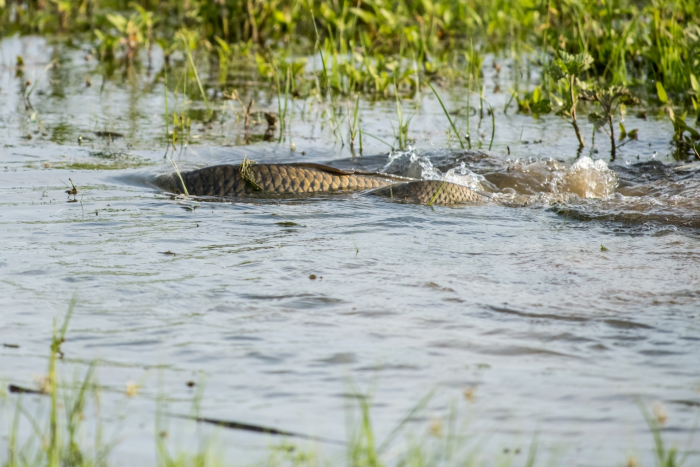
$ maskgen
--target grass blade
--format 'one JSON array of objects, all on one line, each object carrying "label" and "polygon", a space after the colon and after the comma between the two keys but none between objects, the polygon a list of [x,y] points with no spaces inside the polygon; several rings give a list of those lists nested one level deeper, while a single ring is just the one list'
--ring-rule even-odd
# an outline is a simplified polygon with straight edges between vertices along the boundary
[{"label": "grass blade", "polygon": [[191,54],[189,50],[187,50],[187,54],[189,61],[190,65],[191,65],[197,82],[208,113],[208,116],[211,117],[212,116],[212,112],[207,98],[201,82],[195,65]]},{"label": "grass blade", "polygon": [[465,149],[464,145],[458,131],[457,130],[454,123],[451,118],[442,101],[439,95],[434,88],[431,83],[427,83],[435,95],[439,102],[458,140],[462,149]]},{"label": "grass blade", "polygon": [[360,129],[359,132],[360,136],[360,140],[362,134],[366,134],[366,135],[371,137],[381,142],[386,145],[393,150],[395,148],[390,144],[388,143],[384,140],[376,136],[366,132]]}]

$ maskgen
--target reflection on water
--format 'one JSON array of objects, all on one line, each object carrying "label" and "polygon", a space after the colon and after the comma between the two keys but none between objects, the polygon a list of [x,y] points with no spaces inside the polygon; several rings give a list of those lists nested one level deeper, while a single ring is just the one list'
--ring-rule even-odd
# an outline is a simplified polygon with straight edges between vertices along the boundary
[{"label": "reflection on water", "polygon": [[[229,111],[210,129],[195,126],[200,137],[174,156],[182,170],[251,158],[260,162],[323,162],[344,168],[405,170],[432,178],[443,176],[494,193],[496,202],[465,209],[400,205],[358,194],[309,199],[200,202],[167,196],[149,184],[157,174],[173,170],[163,155],[162,85],[146,73],[84,84],[84,73],[98,73],[99,64],[86,62],[79,52],[31,38],[2,40],[0,129],[4,138],[0,153],[0,343],[0,379],[28,387],[44,372],[53,317],[62,317],[75,290],[80,300],[63,348],[67,375],[97,359],[110,427],[127,419],[117,457],[142,460],[152,456],[153,413],[159,388],[165,388],[173,412],[187,413],[195,391],[185,383],[193,380],[206,385],[203,414],[343,440],[348,378],[375,391],[373,418],[380,436],[388,433],[426,393],[437,388],[438,395],[412,429],[416,436],[427,434],[429,417],[448,413],[451,402],[468,391],[466,432],[485,438],[481,454],[489,460],[505,447],[526,451],[535,432],[544,451],[557,453],[559,464],[621,464],[630,452],[651,463],[651,437],[634,401],[661,402],[668,408],[666,439],[681,446],[693,428],[700,397],[700,322],[699,165],[659,160],[670,131],[664,123],[639,121],[640,142],[623,146],[614,165],[595,157],[574,159],[576,142],[563,120],[498,113],[493,152],[446,149],[444,114],[429,96],[422,96],[410,128],[419,152],[351,159],[348,148],[335,144],[319,113],[297,118],[281,142],[232,147],[242,126]],[[24,79],[36,79],[49,60],[60,58],[63,65],[40,80],[27,112],[11,57],[20,49],[25,59]],[[363,102],[363,126],[388,139],[395,102]],[[262,458],[269,440],[251,435],[221,433],[225,446]],[[78,203],[66,203],[68,177],[79,187]],[[124,401],[126,383],[143,384],[138,396]],[[255,87],[256,101],[277,106],[265,89]],[[503,98],[487,82],[487,97],[496,109]],[[122,132],[124,138],[102,138],[100,131]],[[367,142],[367,152],[384,150],[381,144]]]}]

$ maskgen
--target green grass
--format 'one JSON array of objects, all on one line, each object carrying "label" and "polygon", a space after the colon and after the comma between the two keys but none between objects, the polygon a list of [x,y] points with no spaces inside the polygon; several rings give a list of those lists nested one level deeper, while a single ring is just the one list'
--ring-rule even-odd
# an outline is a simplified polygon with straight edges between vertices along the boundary
[{"label": "green grass", "polygon": [[[607,119],[606,110],[579,103],[579,94],[587,89],[627,88],[650,113],[662,105],[675,130],[668,138],[678,149],[678,158],[694,157],[700,140],[700,36],[700,4],[694,0],[573,0],[565,2],[546,0],[371,0],[339,0],[316,2],[308,0],[139,0],[64,0],[55,2],[0,0],[0,34],[44,34],[90,42],[106,69],[138,66],[155,46],[161,48],[167,60],[159,76],[181,101],[182,111],[172,114],[171,143],[188,144],[192,118],[207,123],[217,118],[217,96],[225,93],[230,71],[251,68],[276,91],[281,142],[285,136],[297,98],[313,100],[324,108],[323,117],[331,128],[336,144],[345,145],[343,127],[347,118],[350,146],[365,132],[358,128],[357,95],[366,100],[395,99],[398,124],[394,131],[397,147],[405,147],[411,135],[400,101],[413,98],[438,83],[445,88],[467,88],[466,111],[471,112],[471,93],[481,97],[484,86],[482,66],[486,53],[512,62],[516,83],[511,93],[521,112],[536,116],[553,111],[570,123],[581,149],[587,144],[578,124],[583,111],[611,136],[613,158],[617,142],[610,118],[602,125],[596,115]],[[518,70],[533,67],[542,73],[541,82],[530,83],[522,90]],[[471,136],[464,142],[453,121],[449,124],[463,147],[472,145]],[[484,100],[479,98],[479,122],[484,118]],[[319,58],[316,70],[307,66],[314,56]],[[193,106],[205,107],[197,117],[192,116]],[[166,127],[171,126],[165,98]],[[470,119],[466,118],[466,134],[470,135]],[[217,73],[207,71],[215,62]]]},{"label": "green grass", "polygon": [[[415,55],[426,73],[450,73],[451,63],[466,63],[465,68],[481,68],[473,53],[503,53],[512,55],[533,52],[540,56],[562,49],[571,54],[589,53],[593,60],[589,75],[608,84],[629,85],[636,81],[661,81],[668,91],[690,102],[691,79],[700,77],[700,46],[696,19],[700,14],[700,6],[695,0],[576,0],[565,2],[522,0],[508,1],[502,0],[342,1],[312,2],[308,0],[224,0],[220,2],[209,0],[159,0],[132,2],[125,0],[65,0],[58,2],[27,1],[19,3],[2,0],[0,4],[0,26],[5,33],[74,34],[81,32],[93,37],[105,57],[124,56],[128,62],[137,59],[139,49],[149,49],[155,42],[168,51],[183,33],[194,34],[198,40],[189,44],[214,50],[219,44],[225,57],[234,49],[262,50],[270,43],[275,51],[293,45],[313,44],[328,66],[342,63],[341,57],[362,50],[353,60],[368,73],[341,83],[342,66],[324,70],[323,87],[332,87],[350,92],[371,87],[380,92],[395,80],[408,82],[411,73],[396,73],[394,57]],[[382,71],[388,71],[388,80],[382,77]],[[350,79],[352,69],[344,74]]]},{"label": "green grass", "polygon": [[[462,149],[465,149],[463,144],[462,139],[449,113],[445,107],[442,100],[437,92],[433,86],[429,84],[430,89],[432,90],[440,105],[446,117],[449,122],[451,127],[455,134]],[[468,121],[468,116],[467,119]],[[432,200],[431,203],[432,205]]]}]

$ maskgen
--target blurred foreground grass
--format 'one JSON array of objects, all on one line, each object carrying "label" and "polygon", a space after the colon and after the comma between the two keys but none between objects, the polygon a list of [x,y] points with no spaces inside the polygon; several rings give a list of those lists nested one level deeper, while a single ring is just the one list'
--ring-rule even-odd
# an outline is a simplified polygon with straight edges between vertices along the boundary
[{"label": "blurred foreground grass", "polygon": [[[201,417],[199,411],[203,394],[202,384],[194,394],[190,415],[169,413],[165,388],[161,388],[154,407],[153,443],[155,447],[154,466],[167,467],[243,465],[232,458],[230,446],[225,457],[213,437],[198,429],[188,437],[198,447],[193,451],[168,440],[170,427],[180,419],[251,432],[259,436],[267,436],[270,442],[266,459],[255,465],[276,466],[310,466],[345,465],[352,467],[412,466],[419,467],[496,465],[504,467],[513,466],[560,465],[552,453],[543,453],[535,432],[528,448],[483,450],[484,437],[467,433],[469,405],[473,402],[473,389],[464,390],[464,401],[451,403],[448,413],[429,419],[426,426],[425,410],[433,394],[428,394],[408,412],[382,440],[375,432],[371,414],[372,396],[361,392],[353,383],[349,383],[350,401],[347,412],[346,440],[342,441],[283,431],[268,427]],[[117,465],[113,454],[120,441],[118,430],[110,437],[105,435],[103,413],[114,401],[104,397],[96,378],[96,365],[91,363],[81,376],[68,380],[59,375],[63,353],[61,346],[66,340],[71,316],[77,302],[75,294],[60,328],[55,320],[49,351],[47,372],[34,389],[9,384],[7,392],[0,390],[0,418],[8,429],[4,437],[8,450],[0,455],[4,467],[91,467]],[[641,451],[651,455],[658,467],[677,467],[700,460],[692,445],[696,426],[686,447],[669,446],[664,442],[663,429],[667,421],[667,412],[663,405],[657,403],[651,411],[640,401],[639,407],[649,429],[651,444]],[[620,466],[639,467],[638,457],[620,452]],[[123,395],[128,399],[138,395],[139,383],[128,383]],[[339,446],[335,455],[324,454],[316,449],[326,444]],[[34,398],[29,405],[25,397]],[[40,409],[32,413],[31,407]]]}]

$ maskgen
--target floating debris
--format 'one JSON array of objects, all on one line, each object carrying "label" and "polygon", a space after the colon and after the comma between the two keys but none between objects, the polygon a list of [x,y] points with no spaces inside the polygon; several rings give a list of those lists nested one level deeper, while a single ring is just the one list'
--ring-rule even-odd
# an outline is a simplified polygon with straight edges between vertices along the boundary
[{"label": "floating debris", "polygon": [[46,395],[47,393],[46,391],[27,388],[26,388],[12,384],[11,383],[8,387],[8,391],[11,393],[18,394],[29,394]]},{"label": "floating debris", "polygon": [[125,135],[117,132],[105,131],[98,131],[93,133],[95,134],[95,135],[102,138],[107,138],[111,139],[118,138],[123,138],[124,136]]},{"label": "floating debris", "polygon": [[77,195],[78,191],[78,190],[71,178],[69,178],[70,183],[71,181],[72,188],[68,190],[66,190],[66,193],[70,195]]}]

